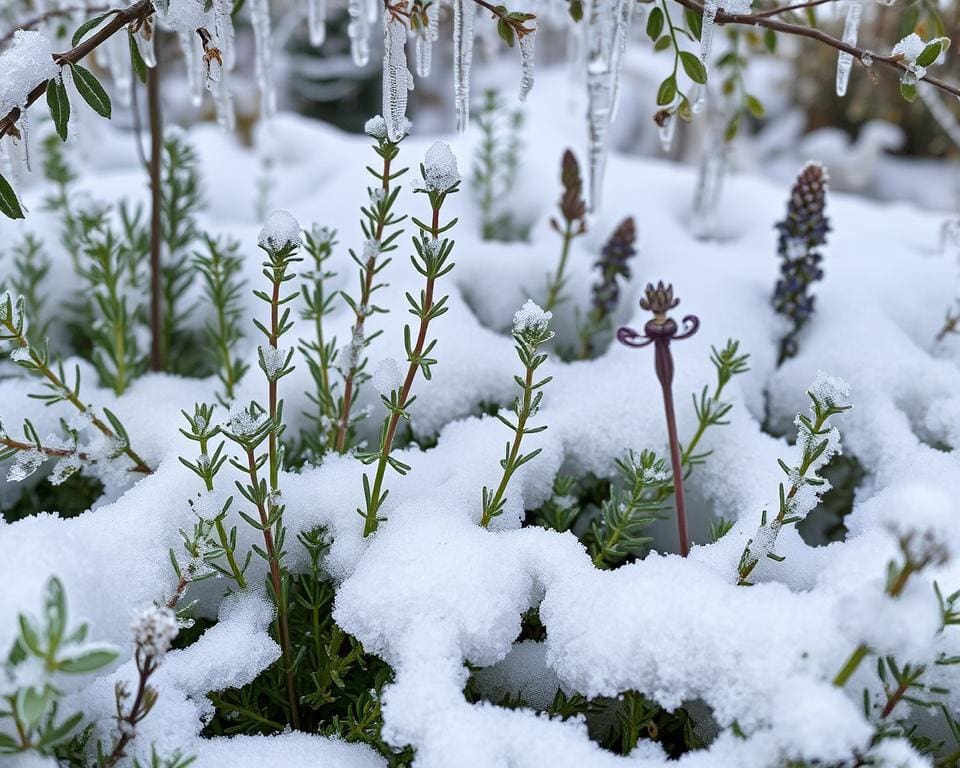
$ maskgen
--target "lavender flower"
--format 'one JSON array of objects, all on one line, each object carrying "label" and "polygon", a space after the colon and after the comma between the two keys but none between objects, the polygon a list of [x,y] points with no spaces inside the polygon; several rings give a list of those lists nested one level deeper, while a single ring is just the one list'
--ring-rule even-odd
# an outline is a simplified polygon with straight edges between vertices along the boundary
[{"label": "lavender flower", "polygon": [[826,235],[830,228],[828,219],[824,214],[828,176],[823,166],[817,163],[808,163],[801,171],[793,187],[788,205],[786,218],[775,226],[779,233],[778,253],[782,259],[781,276],[776,285],[773,300],[775,310],[789,319],[793,326],[781,342],[780,363],[797,353],[797,335],[812,315],[815,305],[815,298],[810,292],[811,284],[823,278],[821,266],[822,256],[817,249],[826,243]]},{"label": "lavender flower", "polygon": [[627,217],[618,226],[602,249],[600,256],[595,265],[600,273],[592,288],[591,308],[580,328],[581,345],[580,358],[587,358],[593,354],[593,336],[610,327],[610,317],[619,305],[621,281],[629,280],[631,276],[630,262],[636,254],[636,227],[633,217]]}]

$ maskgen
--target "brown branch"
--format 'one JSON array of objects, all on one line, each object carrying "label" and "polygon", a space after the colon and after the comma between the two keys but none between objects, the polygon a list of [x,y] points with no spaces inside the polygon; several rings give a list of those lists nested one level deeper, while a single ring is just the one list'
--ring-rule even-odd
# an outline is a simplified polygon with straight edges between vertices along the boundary
[{"label": "brown branch", "polygon": [[[7,437],[0,437],[0,445],[20,451],[26,451],[37,450],[48,457],[59,458],[75,455],[82,461],[92,462],[96,461],[84,452],[78,451],[71,449],[58,448],[20,441]],[[143,464],[139,464],[130,468],[130,471],[145,474],[151,474],[154,472],[149,467]]]},{"label": "brown branch", "polygon": [[[735,24],[747,26],[757,26],[790,35],[809,38],[835,49],[850,54],[862,63],[865,56],[874,64],[878,63],[905,74],[910,71],[899,56],[885,56],[844,42],[816,28],[791,23],[759,14],[729,14],[725,12],[718,12],[715,19],[715,24]],[[922,78],[918,78],[941,90],[954,95],[960,98],[960,87],[926,74]],[[680,5],[703,16],[704,5],[697,0],[676,0]]]},{"label": "brown branch", "polygon": [[[152,0],[140,0],[132,5],[119,11],[77,46],[63,53],[54,53],[52,56],[56,64],[62,67],[66,65],[77,63],[128,24],[143,20],[155,12]],[[14,108],[0,120],[0,138],[15,130],[15,125],[21,115],[21,108]],[[30,91],[24,109],[31,105],[44,95],[48,80],[43,80]]]},{"label": "brown branch", "polygon": [[100,5],[98,6],[75,6],[53,9],[30,18],[16,25],[0,37],[0,47],[12,39],[17,31],[31,29],[51,19],[62,16],[67,16],[76,13],[81,12],[85,14],[101,13],[107,11],[110,6]]}]

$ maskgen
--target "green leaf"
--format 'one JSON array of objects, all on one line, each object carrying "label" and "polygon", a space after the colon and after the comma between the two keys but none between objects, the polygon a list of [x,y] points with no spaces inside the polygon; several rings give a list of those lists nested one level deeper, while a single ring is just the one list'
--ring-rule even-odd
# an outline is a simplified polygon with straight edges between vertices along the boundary
[{"label": "green leaf", "polygon": [[46,96],[47,102],[56,130],[62,141],[66,141],[68,133],[68,128],[70,113],[70,103],[66,89],[60,77],[54,77],[47,82]]},{"label": "green leaf", "polygon": [[647,20],[646,31],[651,40],[657,40],[663,28],[665,18],[662,9],[658,6],[651,11]]},{"label": "green leaf", "polygon": [[76,674],[90,672],[99,669],[113,661],[119,655],[116,651],[109,649],[93,649],[77,657],[63,660],[58,663],[58,669],[63,672],[71,674]]},{"label": "green leaf", "polygon": [[106,19],[119,11],[111,10],[110,11],[94,17],[86,21],[77,28],[71,40],[72,47],[77,47],[85,34],[91,30],[97,27]]},{"label": "green leaf", "polygon": [[671,75],[662,82],[658,90],[657,99],[657,105],[664,106],[671,104],[675,99],[677,92],[677,86],[675,77]]},{"label": "green leaf", "polygon": [[43,732],[39,741],[39,746],[53,746],[65,739],[73,731],[83,718],[83,712],[78,712],[68,718],[60,724]]},{"label": "green leaf", "polygon": [[916,99],[917,93],[917,87],[915,83],[900,82],[900,91],[902,96],[906,101],[911,103]]},{"label": "green leaf", "polygon": [[511,49],[514,45],[514,31],[510,24],[506,22],[503,18],[500,18],[497,23],[497,30],[500,37]]},{"label": "green leaf", "polygon": [[684,15],[687,26],[688,29],[695,39],[700,40],[702,31],[702,16],[698,13],[688,8],[684,10]]},{"label": "green leaf", "polygon": [[583,5],[582,0],[570,0],[569,7],[569,13],[572,19],[576,22],[580,22],[583,17]]},{"label": "green leaf", "polygon": [[730,141],[735,138],[739,130],[741,119],[741,113],[738,112],[729,122],[724,133],[724,141]]},{"label": "green leaf", "polygon": [[16,194],[9,182],[0,173],[0,213],[11,219],[19,219],[26,218],[24,214]]},{"label": "green leaf", "polygon": [[65,591],[59,578],[52,576],[46,584],[46,593],[44,599],[44,609],[47,621],[47,635],[50,642],[49,650],[51,653],[55,652],[63,637],[66,627],[67,612]]},{"label": "green leaf", "polygon": [[672,42],[672,38],[667,33],[659,38],[656,42],[654,46],[654,50],[658,52],[666,49],[671,46]]},{"label": "green leaf", "polygon": [[131,60],[135,71],[141,83],[146,83],[147,79],[147,67],[141,55],[135,39],[134,34],[128,31],[128,37]]},{"label": "green leaf", "polygon": [[21,689],[16,698],[16,705],[20,716],[26,726],[31,727],[40,720],[53,700],[53,692],[48,686],[39,691],[33,688]]},{"label": "green leaf", "polygon": [[918,66],[927,67],[933,64],[940,55],[943,49],[942,41],[936,41],[928,44],[917,58],[916,63]]},{"label": "green leaf", "polygon": [[685,72],[695,83],[702,84],[706,83],[707,79],[707,71],[700,59],[693,53],[686,51],[681,51],[680,54],[681,63]]},{"label": "green leaf", "polygon": [[42,657],[44,652],[40,644],[38,635],[30,620],[23,614],[19,614],[18,618],[20,630],[20,638],[27,649],[37,656]]},{"label": "green leaf", "polygon": [[78,64],[71,64],[71,70],[77,90],[89,106],[100,115],[109,119],[112,111],[110,99],[100,82],[88,69]]},{"label": "green leaf", "polygon": [[761,102],[755,97],[749,94],[745,96],[746,106],[751,115],[757,118],[762,118],[765,114],[765,110]]},{"label": "green leaf", "polygon": [[776,53],[777,41],[776,33],[771,29],[765,29],[763,36],[763,41],[765,46],[770,53]]}]

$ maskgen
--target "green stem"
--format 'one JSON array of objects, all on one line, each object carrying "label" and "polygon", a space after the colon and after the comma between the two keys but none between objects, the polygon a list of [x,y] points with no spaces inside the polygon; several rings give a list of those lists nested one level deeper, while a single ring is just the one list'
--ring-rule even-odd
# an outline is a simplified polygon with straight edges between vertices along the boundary
[{"label": "green stem", "polygon": [[[244,576],[235,559],[233,548],[229,546],[229,540],[221,519],[217,517],[214,521],[220,546],[224,551],[228,564],[239,589],[246,590],[246,584]],[[207,492],[212,492],[214,488],[213,478],[208,470],[204,475],[204,481]],[[208,456],[208,438],[202,436],[199,441],[202,456]]]},{"label": "green stem", "polygon": [[543,307],[544,311],[550,311],[558,302],[563,284],[564,280],[564,275],[569,254],[570,244],[575,236],[573,232],[573,223],[568,220],[565,225],[565,229],[562,235],[562,247],[560,259],[555,274],[550,280],[548,286],[548,294]]}]

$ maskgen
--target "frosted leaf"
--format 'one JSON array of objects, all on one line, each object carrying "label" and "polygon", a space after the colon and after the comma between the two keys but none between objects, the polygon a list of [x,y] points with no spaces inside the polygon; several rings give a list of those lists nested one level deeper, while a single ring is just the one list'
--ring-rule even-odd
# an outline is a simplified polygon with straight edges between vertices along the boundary
[{"label": "frosted leaf", "polygon": [[370,24],[366,12],[364,0],[348,0],[348,14],[350,18],[347,29],[351,47],[351,55],[355,66],[366,66],[369,61],[369,44]]},{"label": "frosted leaf", "polygon": [[436,192],[446,192],[461,180],[457,165],[457,160],[448,144],[437,141],[427,151],[424,159],[425,185],[428,190]]},{"label": "frosted leaf", "polygon": [[326,38],[326,15],[327,11],[326,0],[308,0],[308,27],[310,44],[314,47],[320,47],[324,42]]},{"label": "frosted leaf", "polygon": [[387,358],[380,361],[375,370],[372,377],[372,383],[375,389],[384,397],[388,397],[392,391],[399,389],[402,383],[401,374],[398,364],[393,358]]},{"label": "frosted leaf", "polygon": [[[863,7],[863,0],[851,0],[847,9],[843,33],[843,42],[852,46],[857,46],[858,34]],[[842,51],[838,55],[836,82],[836,94],[842,98],[846,93],[853,60],[852,54]]]},{"label": "frosted leaf", "polygon": [[524,305],[514,314],[512,331],[514,335],[523,335],[532,332],[539,334],[547,330],[550,321],[552,317],[552,312],[544,310],[531,299],[528,299]]},{"label": "frosted leaf", "polygon": [[251,23],[253,28],[255,41],[255,72],[261,99],[261,113],[267,117],[272,116],[276,110],[276,97],[273,79],[273,43],[271,25],[269,0],[250,0]]},{"label": "frosted leaf", "polygon": [[83,465],[79,456],[74,452],[58,460],[47,480],[54,486],[59,485],[81,469]]},{"label": "frosted leaf", "polygon": [[172,609],[165,606],[152,606],[135,615],[130,624],[135,644],[147,655],[155,660],[161,660],[170,648],[179,631],[176,615]]},{"label": "frosted leaf", "polygon": [[822,405],[843,407],[849,404],[850,385],[840,378],[827,375],[822,371],[818,371],[817,377],[811,386],[810,392]]},{"label": "frosted leaf", "polygon": [[9,469],[6,478],[8,482],[19,482],[31,476],[43,464],[47,457],[43,452],[33,448],[34,449],[19,452]]},{"label": "frosted leaf", "polygon": [[258,243],[261,247],[269,251],[277,251],[290,246],[299,246],[302,242],[300,225],[288,211],[278,210],[270,214],[259,234]]},{"label": "frosted leaf", "polygon": [[11,110],[26,105],[29,94],[38,83],[56,77],[60,70],[53,60],[50,41],[41,33],[34,31],[17,30],[14,35],[12,45],[0,57],[0,71],[3,75],[0,79],[0,113],[5,114]]},{"label": "frosted leaf", "polygon": [[893,56],[901,55],[907,62],[915,62],[927,45],[917,33],[911,33],[896,43],[891,52]]},{"label": "frosted leaf", "polygon": [[470,77],[472,63],[476,9],[473,0],[453,0],[454,10],[453,32],[455,100],[457,127],[460,132],[466,131],[469,125]]},{"label": "frosted leaf", "polygon": [[19,363],[23,363],[31,361],[31,350],[28,344],[23,346],[19,346],[10,353],[10,359],[15,362]]},{"label": "frosted leaf", "polygon": [[403,22],[395,18],[389,10],[383,12],[384,38],[382,99],[383,112],[386,122],[387,134],[390,141],[396,142],[404,137],[408,91],[413,89],[413,78],[407,67],[406,52],[406,27]]},{"label": "frosted leaf", "polygon": [[524,102],[534,85],[534,59],[536,36],[536,29],[519,38],[519,47],[521,58],[521,80],[519,94],[519,101]]}]

